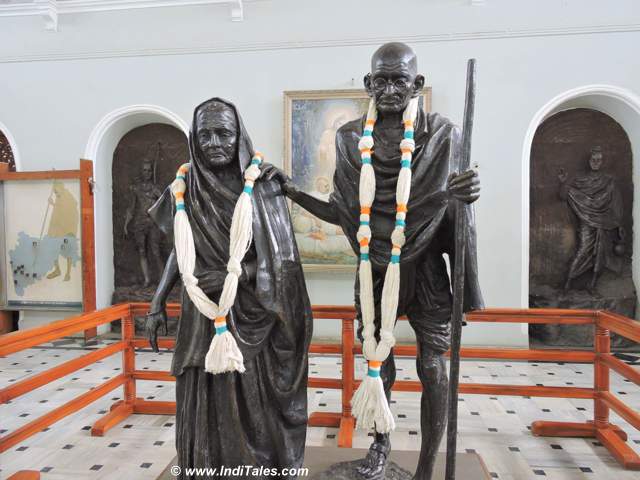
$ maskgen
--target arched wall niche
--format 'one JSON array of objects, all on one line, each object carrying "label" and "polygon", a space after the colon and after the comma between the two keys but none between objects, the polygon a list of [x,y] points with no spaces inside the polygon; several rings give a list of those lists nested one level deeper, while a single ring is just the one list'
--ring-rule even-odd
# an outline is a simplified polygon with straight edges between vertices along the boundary
[{"label": "arched wall niche", "polygon": [[[166,187],[174,180],[177,169],[189,159],[188,141],[182,130],[172,125],[157,123],[150,123],[130,130],[122,137],[113,155],[112,170],[112,210],[114,257],[114,288],[113,303],[121,303],[134,301],[145,302],[152,298],[171,250],[172,245],[147,214],[147,210],[156,202]],[[179,302],[179,289],[175,289],[168,301]]]},{"label": "arched wall niche", "polygon": [[21,171],[21,161],[18,146],[13,136],[10,131],[6,126],[6,125],[0,122],[0,131],[4,136],[8,142],[12,152],[16,171]]},{"label": "arched wall niche", "polygon": [[131,105],[113,111],[104,116],[92,131],[85,150],[84,158],[92,160],[94,169],[95,244],[96,252],[96,276],[97,308],[103,308],[111,305],[111,298],[114,288],[113,243],[112,200],[112,162],[115,149],[124,135],[135,128],[152,123],[161,123],[174,126],[181,130],[188,136],[188,124],[181,118],[169,110],[159,106],[151,105]]},{"label": "arched wall niche", "polygon": [[[530,247],[529,243],[530,209],[530,173],[531,149],[534,136],[541,123],[552,115],[565,110],[577,108],[587,108],[597,110],[608,115],[621,125],[627,134],[631,143],[633,180],[634,185],[640,185],[640,96],[630,90],[608,85],[589,85],[567,91],[553,98],[538,111],[530,123],[523,146],[522,180],[522,219],[522,280],[521,303],[524,307],[529,305],[529,261]],[[635,285],[640,288],[640,235],[635,234],[633,240],[632,274]],[[640,199],[636,198],[633,203],[632,217],[634,225],[640,225]]]}]

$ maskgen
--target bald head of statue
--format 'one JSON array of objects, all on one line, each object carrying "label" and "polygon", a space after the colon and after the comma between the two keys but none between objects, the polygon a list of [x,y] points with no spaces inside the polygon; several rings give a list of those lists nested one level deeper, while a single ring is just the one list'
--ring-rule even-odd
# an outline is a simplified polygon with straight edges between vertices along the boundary
[{"label": "bald head of statue", "polygon": [[417,73],[417,57],[414,51],[405,43],[393,42],[382,45],[373,55],[371,61],[371,72],[365,76],[364,81],[365,87],[370,97],[374,97],[379,115],[402,113],[411,99],[419,94],[424,85],[424,77]]}]

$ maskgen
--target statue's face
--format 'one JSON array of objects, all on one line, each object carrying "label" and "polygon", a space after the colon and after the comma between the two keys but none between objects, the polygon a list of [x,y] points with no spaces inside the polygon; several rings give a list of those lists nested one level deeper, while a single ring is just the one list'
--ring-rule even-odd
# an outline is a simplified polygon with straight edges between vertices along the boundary
[{"label": "statue's face", "polygon": [[144,181],[151,181],[153,177],[153,170],[152,166],[148,163],[144,163],[143,165],[142,172],[142,177]]},{"label": "statue's face", "polygon": [[591,170],[594,171],[599,171],[601,168],[603,164],[603,157],[602,153],[598,152],[593,152],[591,155],[589,162]]},{"label": "statue's face", "polygon": [[196,119],[196,139],[201,151],[209,165],[215,167],[219,167],[231,163],[235,156],[238,133],[238,127],[234,112],[226,105],[219,103],[213,103],[204,106],[198,113]]},{"label": "statue's face", "polygon": [[417,60],[415,54],[408,46],[399,43],[385,44],[375,53],[372,59],[371,73],[365,77],[365,87],[370,96],[375,99],[377,110],[382,113],[402,113],[412,98],[418,95],[424,84],[424,77],[417,74]]}]

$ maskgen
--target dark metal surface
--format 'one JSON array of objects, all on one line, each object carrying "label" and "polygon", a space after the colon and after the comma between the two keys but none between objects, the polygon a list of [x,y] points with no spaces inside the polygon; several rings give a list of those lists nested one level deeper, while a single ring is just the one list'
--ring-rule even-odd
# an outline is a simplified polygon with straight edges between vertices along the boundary
[{"label": "dark metal surface", "polygon": [[[449,381],[450,383],[448,401],[447,458],[445,480],[455,480],[456,464],[457,422],[458,414],[458,392],[460,357],[460,348],[463,319],[465,268],[465,246],[467,242],[467,221],[464,209],[465,205],[457,199],[456,212],[455,255],[456,261],[454,272],[453,303],[452,319],[451,348]],[[470,166],[471,145],[475,103],[475,73],[476,63],[475,59],[469,59],[467,69],[467,78],[462,137],[462,147],[460,163],[460,171],[466,171]]]},{"label": "dark metal surface", "polygon": [[112,204],[114,267],[114,288],[113,303],[136,301],[148,302],[153,295],[153,287],[159,280],[164,263],[171,250],[170,242],[166,241],[147,212],[174,178],[177,168],[188,159],[189,154],[187,138],[183,132],[174,126],[154,123],[135,128],[123,136],[113,154],[112,173],[112,183],[113,187]]},{"label": "dark metal surface", "polygon": [[[334,480],[337,475],[343,475],[344,480],[356,480],[360,478],[357,472],[358,460],[353,461],[364,456],[365,450],[356,448],[340,448],[336,446],[326,446],[322,447],[306,446],[304,467],[308,469],[305,478],[317,480]],[[468,480],[490,480],[491,477],[481,457],[476,453],[457,453],[457,474],[459,479]],[[398,450],[393,452],[387,465],[387,478],[392,475],[397,479],[401,474],[405,478],[412,478],[411,472],[415,470],[418,460],[418,451]],[[438,453],[433,478],[439,480],[444,477],[445,463],[445,453]],[[171,473],[171,468],[177,464],[177,459],[167,460],[168,466],[156,480],[174,480],[176,475]]]},{"label": "dark metal surface", "polygon": [[[407,241],[402,250],[400,269],[400,295],[397,315],[406,314],[416,334],[418,345],[417,371],[424,388],[421,403],[422,444],[415,479],[427,480],[431,478],[438,447],[446,425],[448,379],[443,354],[449,347],[449,335],[452,304],[451,283],[443,256],[447,253],[453,270],[457,263],[454,250],[455,236],[455,198],[465,202],[463,218],[467,225],[464,311],[481,308],[483,304],[477,277],[476,239],[473,213],[469,204],[479,197],[479,182],[476,172],[453,173],[465,171],[459,166],[461,142],[460,130],[447,119],[435,113],[425,114],[419,110],[415,126],[416,149],[413,155],[411,196],[408,207],[406,234]],[[424,83],[424,78],[417,73],[417,60],[414,52],[406,44],[392,43],[383,45],[372,57],[372,72],[365,77],[365,87],[377,104],[378,118],[373,133],[374,141],[373,164],[376,180],[376,192],[370,224],[373,233],[370,248],[374,287],[375,322],[379,332],[381,291],[391,248],[390,236],[395,224],[396,188],[400,166],[399,144],[403,136],[402,113],[411,97],[418,94]],[[294,201],[321,219],[341,226],[357,255],[360,251],[356,235],[358,229],[360,208],[358,194],[361,161],[358,147],[365,121],[364,117],[345,124],[338,130],[336,138],[336,171],[334,177],[334,191],[327,203],[301,191],[282,174],[286,194]],[[376,433],[372,447],[359,472],[362,478],[372,479],[379,475],[379,446],[388,444],[388,435]],[[395,364],[392,352],[381,368],[381,376],[388,399],[395,379]],[[359,284],[356,276],[355,303],[359,313]]]},{"label": "dark metal surface", "polygon": [[[162,189],[156,185],[154,171],[154,165],[158,162],[159,158],[154,161],[147,156],[142,163],[141,174],[135,183],[129,186],[129,200],[125,215],[125,221],[123,230],[124,238],[133,241],[138,255],[138,259],[145,288],[152,284],[150,266],[155,266],[155,273],[159,276],[162,270],[161,239],[160,231],[148,214],[148,210],[152,207],[162,194]],[[158,152],[161,152],[161,144],[158,144]]]},{"label": "dark metal surface", "polygon": [[0,130],[0,162],[9,163],[9,171],[15,171],[15,160],[13,152],[10,144],[5,134]]},{"label": "dark metal surface", "polygon": [[[633,318],[636,306],[636,293],[631,270],[631,260],[633,253],[633,205],[632,154],[630,141],[622,126],[609,116],[596,110],[580,108],[560,112],[546,119],[539,127],[534,137],[531,150],[529,303],[531,307],[605,309]],[[532,343],[553,346],[591,346],[593,330],[582,326],[558,325],[531,325],[530,330]],[[617,349],[631,346],[615,335],[611,345]]]},{"label": "dark metal surface", "polygon": [[[204,371],[204,360],[214,333],[213,321],[202,316],[183,288],[181,313],[171,371],[176,377],[176,441],[179,463],[182,468],[251,465],[277,468],[302,466],[307,422],[307,384],[308,352],[312,331],[312,314],[286,202],[278,181],[262,178],[256,182],[253,195],[253,242],[242,263],[243,269],[236,298],[226,321],[244,356],[245,374],[236,372],[213,375]],[[234,208],[243,185],[242,174],[255,152],[236,108],[229,102],[219,99],[211,99],[196,108],[190,137],[191,165],[186,181],[185,204],[192,230],[197,254],[195,274],[201,287],[211,299],[218,302],[226,273],[229,248],[229,232]],[[172,253],[152,303],[152,314],[147,317],[148,336],[156,348],[157,332],[165,317],[166,297],[179,275],[176,259]],[[150,212],[162,230],[172,238],[174,206],[171,194],[167,189]]]},{"label": "dark metal surface", "polygon": [[[311,476],[309,480],[353,480],[360,478],[359,470],[362,460],[352,460],[334,464],[324,471]],[[413,476],[411,472],[402,468],[393,461],[389,461],[386,465],[386,469],[381,473],[379,477],[375,477],[375,480],[411,480]]]}]

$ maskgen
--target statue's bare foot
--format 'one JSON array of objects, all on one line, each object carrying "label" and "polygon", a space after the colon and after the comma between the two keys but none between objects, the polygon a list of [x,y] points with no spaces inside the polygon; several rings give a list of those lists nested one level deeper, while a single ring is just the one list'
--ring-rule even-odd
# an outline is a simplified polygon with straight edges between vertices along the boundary
[{"label": "statue's bare foot", "polygon": [[381,480],[385,478],[387,460],[391,447],[389,440],[382,442],[374,441],[370,447],[367,455],[360,466],[356,469],[361,478],[368,480]]},{"label": "statue's bare foot", "polygon": [[67,272],[64,277],[63,281],[67,282],[70,281],[70,274],[71,273]]},{"label": "statue's bare foot", "polygon": [[61,275],[61,272],[59,268],[57,266],[52,272],[47,275],[47,279],[52,279],[57,277]]}]

